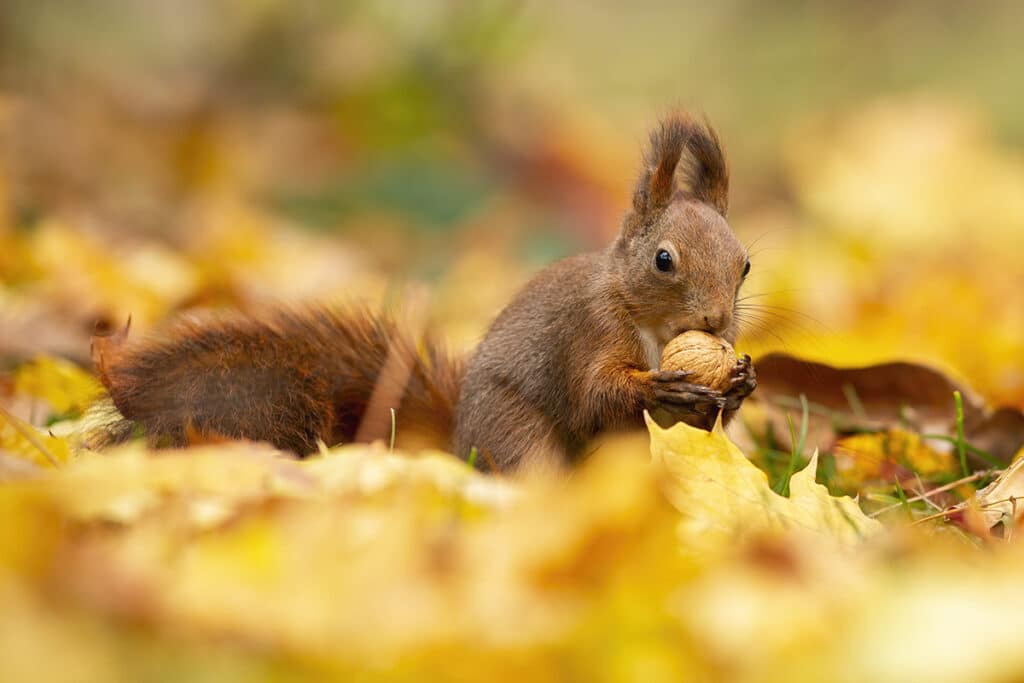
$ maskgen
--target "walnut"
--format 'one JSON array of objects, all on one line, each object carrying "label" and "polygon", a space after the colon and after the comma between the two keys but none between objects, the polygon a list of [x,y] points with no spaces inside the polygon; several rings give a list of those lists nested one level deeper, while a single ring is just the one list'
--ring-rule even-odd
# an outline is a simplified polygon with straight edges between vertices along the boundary
[{"label": "walnut", "polygon": [[665,347],[661,357],[660,369],[667,371],[686,371],[690,374],[686,381],[724,392],[728,389],[737,357],[734,348],[727,341],[702,331],[690,330],[672,339]]}]

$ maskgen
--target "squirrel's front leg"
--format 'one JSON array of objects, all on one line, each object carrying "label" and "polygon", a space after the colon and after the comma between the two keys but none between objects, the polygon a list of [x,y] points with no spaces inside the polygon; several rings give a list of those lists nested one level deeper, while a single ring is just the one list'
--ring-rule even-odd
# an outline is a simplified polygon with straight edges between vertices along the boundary
[{"label": "squirrel's front leg", "polygon": [[644,369],[617,360],[617,354],[610,354],[605,361],[594,364],[586,382],[579,386],[577,395],[568,404],[576,404],[579,409],[573,410],[570,417],[571,431],[586,439],[593,438],[595,430],[643,427],[643,410],[653,411],[658,408],[668,408],[673,414],[683,411],[694,412],[696,405],[708,402],[724,405],[724,398],[717,392],[686,382],[686,372],[666,373]]},{"label": "squirrel's front leg", "polygon": [[642,411],[664,410],[676,419],[706,430],[712,429],[719,413],[723,413],[723,420],[728,421],[757,383],[748,356],[736,363],[730,388],[725,393],[688,381],[689,373],[682,371],[643,370],[610,362],[597,365],[581,396],[584,409],[575,414],[581,421],[576,423],[574,431],[585,432],[596,422],[603,428],[642,424]]}]

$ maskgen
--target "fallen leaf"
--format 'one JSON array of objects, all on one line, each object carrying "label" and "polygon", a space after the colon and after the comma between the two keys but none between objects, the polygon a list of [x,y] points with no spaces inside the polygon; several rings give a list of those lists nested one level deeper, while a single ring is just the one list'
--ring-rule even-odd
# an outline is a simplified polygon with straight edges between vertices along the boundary
[{"label": "fallen leaf", "polygon": [[923,426],[948,425],[955,421],[953,391],[960,391],[964,400],[965,419],[979,419],[984,411],[984,402],[967,388],[954,382],[938,371],[921,365],[904,362],[886,363],[857,368],[837,368],[826,364],[799,359],[785,354],[773,353],[759,359],[756,364],[758,376],[757,398],[764,401],[785,403],[784,399],[797,399],[802,393],[812,403],[846,417],[887,426],[909,419],[912,424]]},{"label": "fallen leaf", "polygon": [[57,467],[69,461],[72,457],[70,445],[65,439],[45,433],[0,407],[0,448],[15,456],[44,467]]},{"label": "fallen leaf", "polygon": [[830,540],[842,546],[853,545],[882,529],[880,523],[865,516],[855,501],[848,497],[832,497],[824,486],[816,483],[817,453],[806,467],[792,476],[789,498],[776,494],[769,486],[767,476],[750,462],[718,425],[711,433],[679,423],[668,429],[661,428],[648,415],[647,422],[651,437],[651,452],[654,463],[664,471],[664,493],[682,516],[679,529],[682,544],[688,548],[705,548],[759,531],[792,531]]},{"label": "fallen leaf", "polygon": [[979,512],[989,529],[1001,523],[1011,528],[1019,524],[1024,516],[1024,459],[1017,459],[990,484],[985,488],[978,490],[974,498],[948,508],[947,512],[953,521],[960,523],[971,509]]},{"label": "fallen leaf", "polygon": [[1001,407],[974,424],[965,425],[965,437],[972,445],[989,453],[1001,462],[1009,462],[1024,446],[1024,411],[1011,407]]},{"label": "fallen leaf", "polygon": [[14,374],[14,392],[45,400],[56,413],[81,412],[102,393],[102,387],[94,376],[73,363],[65,360],[48,356],[40,356],[33,361],[19,367]]},{"label": "fallen leaf", "polygon": [[938,370],[909,362],[894,362],[855,368],[839,368],[774,352],[757,360],[758,387],[753,397],[764,408],[765,418],[781,442],[790,447],[787,413],[797,421],[801,408],[800,396],[806,397],[809,407],[806,446],[823,448],[830,446],[837,431],[869,429],[885,430],[896,429],[955,436],[957,416],[953,394],[958,391],[962,395],[965,438],[971,444],[1005,462],[1024,445],[1024,413],[1015,408],[1004,407],[993,410],[970,388],[954,381]]},{"label": "fallen leaf", "polygon": [[839,439],[832,450],[836,463],[838,482],[843,489],[857,489],[870,480],[884,479],[890,481],[902,470],[908,475],[915,473],[925,476],[955,472],[959,466],[950,448],[940,451],[930,445],[919,434],[899,429],[892,429],[878,432],[857,434]]}]

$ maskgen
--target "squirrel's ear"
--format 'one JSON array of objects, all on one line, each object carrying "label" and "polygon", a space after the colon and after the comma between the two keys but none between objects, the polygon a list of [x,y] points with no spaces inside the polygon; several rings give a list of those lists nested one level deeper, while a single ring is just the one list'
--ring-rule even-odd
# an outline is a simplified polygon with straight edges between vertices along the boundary
[{"label": "squirrel's ear", "polygon": [[682,129],[675,124],[680,120],[675,117],[662,121],[661,126],[651,132],[649,148],[645,151],[642,171],[638,179],[633,198],[633,209],[640,217],[667,205],[676,191],[675,172],[685,145],[685,137],[681,135]]},{"label": "squirrel's ear", "polygon": [[650,146],[644,157],[644,166],[633,197],[633,207],[636,214],[641,216],[664,207],[671,201],[677,189],[675,178],[678,165],[683,167],[682,191],[696,199],[708,203],[724,216],[728,207],[728,169],[718,136],[708,123],[697,121],[687,114],[677,113],[667,118],[651,133]]}]

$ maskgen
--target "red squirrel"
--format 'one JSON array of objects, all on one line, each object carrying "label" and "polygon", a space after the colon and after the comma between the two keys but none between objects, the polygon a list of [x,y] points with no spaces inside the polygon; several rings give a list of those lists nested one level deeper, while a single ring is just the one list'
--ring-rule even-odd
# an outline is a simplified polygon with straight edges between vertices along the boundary
[{"label": "red squirrel", "polygon": [[[314,308],[276,311],[262,318],[226,317],[209,321],[181,320],[162,337],[126,340],[121,336],[94,339],[94,354],[100,379],[122,417],[142,426],[156,445],[181,445],[202,439],[241,438],[264,441],[302,456],[336,443],[387,438],[393,428],[399,444],[442,448],[466,459],[475,451],[477,466],[508,471],[525,466],[571,466],[583,456],[587,443],[603,431],[642,426],[644,409],[660,408],[691,424],[710,429],[720,413],[727,422],[756,386],[755,372],[747,355],[737,361],[729,390],[722,393],[687,382],[686,372],[659,371],[658,364],[664,344],[685,330],[702,329],[734,343],[737,333],[736,298],[750,267],[748,254],[726,222],[729,174],[719,138],[711,126],[684,114],[673,114],[652,132],[632,201],[616,239],[607,249],[558,261],[535,276],[502,311],[468,361],[454,358],[430,338],[419,339],[388,316],[361,309],[337,310]],[[107,434],[128,434],[123,425]]]}]

